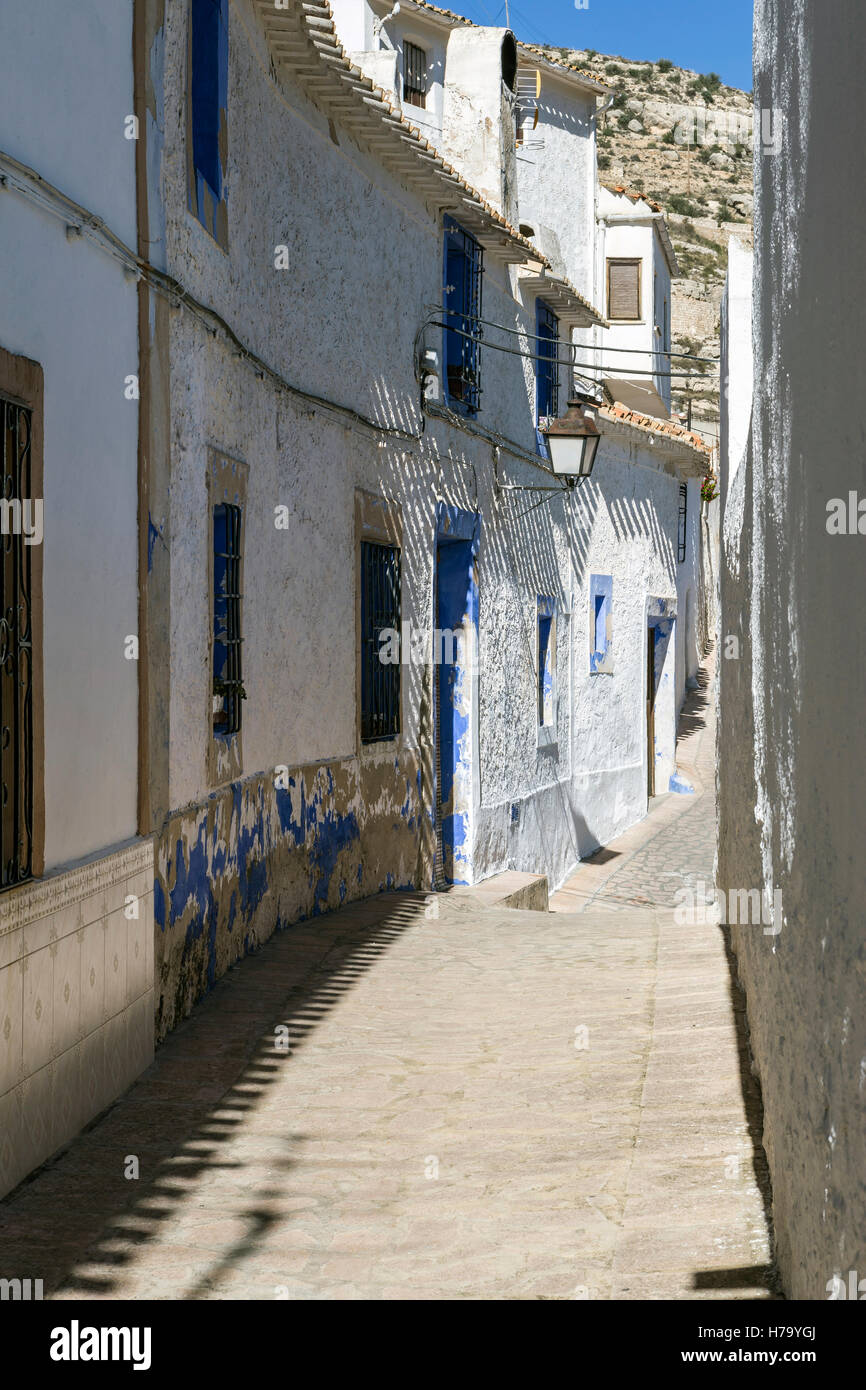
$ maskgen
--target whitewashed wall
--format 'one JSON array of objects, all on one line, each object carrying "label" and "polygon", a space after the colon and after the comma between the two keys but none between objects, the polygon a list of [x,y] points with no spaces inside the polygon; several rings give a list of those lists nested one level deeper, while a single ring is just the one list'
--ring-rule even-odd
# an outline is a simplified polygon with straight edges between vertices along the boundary
[{"label": "whitewashed wall", "polygon": [[[536,244],[558,264],[557,269],[592,303],[604,311],[601,302],[595,297],[593,260],[596,186],[595,95],[581,90],[567,75],[554,75],[545,69],[542,74],[538,126],[533,130],[527,125],[524,144],[517,149],[519,220],[534,227]],[[523,78],[536,72],[532,65],[521,60],[520,73]]]},{"label": "whitewashed wall", "polygon": [[[137,401],[125,399],[125,377],[138,371],[136,290],[118,263],[85,240],[67,241],[64,220],[35,208],[10,190],[0,208],[4,287],[0,346],[39,361],[44,371],[44,643],[46,866],[48,870],[127,839],[136,833],[137,741],[137,662],[124,660],[124,637],[137,632]],[[82,11],[39,0],[25,6],[1,0],[0,24],[7,61],[0,91],[0,147],[101,218],[129,245],[135,245],[135,142],[124,138],[124,120],[133,111],[132,0],[96,0]]]},{"label": "whitewashed wall", "polygon": [[[739,464],[733,444],[748,417],[748,398],[732,399],[726,422],[722,596],[722,632],[739,638],[739,656],[720,661],[719,884],[726,892],[747,887],[782,894],[777,934],[741,924],[732,933],[764,1103],[763,1141],[770,1167],[776,1252],[786,1297],[807,1300],[860,1297],[866,1262],[866,1190],[863,1179],[863,1136],[866,1117],[866,1003],[863,932],[863,696],[866,644],[858,609],[866,578],[866,539],[856,527],[839,535],[828,529],[828,502],[866,495],[860,402],[863,394],[862,231],[866,209],[863,181],[850,178],[851,149],[860,148],[860,117],[854,95],[861,87],[866,14],[855,0],[826,5],[757,0],[755,36],[755,103],[779,138],[755,150],[754,388],[750,439]],[[731,285],[731,307],[746,298],[742,274]],[[733,365],[738,326],[729,313],[729,363]]]}]

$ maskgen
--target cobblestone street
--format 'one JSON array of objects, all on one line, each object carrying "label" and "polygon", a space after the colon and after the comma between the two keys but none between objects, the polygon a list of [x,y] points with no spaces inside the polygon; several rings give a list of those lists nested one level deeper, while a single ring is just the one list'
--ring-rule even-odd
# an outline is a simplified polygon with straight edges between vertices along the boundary
[{"label": "cobblestone street", "polygon": [[721,930],[675,925],[670,907],[678,884],[712,878],[713,812],[711,699],[705,685],[690,697],[683,719],[680,767],[697,792],[657,800],[648,819],[579,870],[546,913],[483,908],[459,896],[437,898],[438,916],[426,915],[424,898],[391,894],[287,930],[227,975],[167,1042],[139,1083],[60,1156],[0,1205],[3,1265],[45,1282],[46,1296],[137,1299],[506,1298],[574,1299],[749,1298],[773,1296],[763,1174],[755,1156],[760,1124]]}]

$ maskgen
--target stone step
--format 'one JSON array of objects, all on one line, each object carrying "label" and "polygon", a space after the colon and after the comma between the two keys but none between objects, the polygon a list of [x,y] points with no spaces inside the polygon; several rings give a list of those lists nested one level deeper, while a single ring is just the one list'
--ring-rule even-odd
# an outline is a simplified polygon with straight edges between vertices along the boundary
[{"label": "stone step", "polygon": [[457,898],[467,898],[478,906],[539,911],[546,913],[549,909],[548,882],[547,876],[513,871],[505,871],[474,885],[468,886],[454,886],[447,890],[447,896]]}]

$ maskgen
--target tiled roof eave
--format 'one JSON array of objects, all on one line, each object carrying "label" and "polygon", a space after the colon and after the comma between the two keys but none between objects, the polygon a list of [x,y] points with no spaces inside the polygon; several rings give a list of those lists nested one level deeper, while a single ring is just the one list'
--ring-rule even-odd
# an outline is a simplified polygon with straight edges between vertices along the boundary
[{"label": "tiled roof eave", "polygon": [[538,248],[518,231],[438,153],[430,141],[395,108],[384,91],[352,63],[337,34],[328,0],[293,0],[288,9],[277,9],[272,0],[251,0],[265,35],[276,71],[285,70],[307,91],[312,101],[373,152],[380,162],[432,210],[452,212],[486,248],[505,262],[519,264],[531,259],[549,268],[549,261]]},{"label": "tiled roof eave", "polygon": [[[611,90],[610,86],[595,74],[563,59],[554,58],[544,47],[517,40],[518,54],[530,55],[533,61],[549,68],[559,76],[569,76],[582,85],[602,96]],[[470,27],[478,27],[473,21],[446,8],[435,5],[426,0],[407,0],[408,7],[428,12],[453,26]]]},{"label": "tiled roof eave", "polygon": [[713,450],[697,434],[671,422],[636,412],[618,404],[611,406],[603,405],[598,408],[601,419],[639,437],[644,444],[650,440],[688,461],[694,476],[704,476],[711,462]]},{"label": "tiled roof eave", "polygon": [[629,189],[622,185],[614,185],[602,182],[601,186],[615,195],[624,196],[634,204],[641,201],[656,215],[653,220],[658,228],[668,262],[672,278],[677,278],[681,275],[681,271],[668,229],[663,207],[656,201],[649,199],[646,195]]},{"label": "tiled roof eave", "polygon": [[566,279],[540,270],[520,272],[519,285],[545,300],[566,326],[577,327],[598,326],[604,328],[611,326],[600,312]]}]

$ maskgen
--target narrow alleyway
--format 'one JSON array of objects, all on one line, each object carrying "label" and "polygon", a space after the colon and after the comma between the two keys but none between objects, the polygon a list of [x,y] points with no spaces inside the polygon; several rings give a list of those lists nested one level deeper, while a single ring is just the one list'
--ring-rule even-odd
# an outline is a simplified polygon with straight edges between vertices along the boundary
[{"label": "narrow alleyway", "polygon": [[712,877],[714,813],[712,707],[703,687],[684,711],[680,764],[696,794],[660,798],[646,821],[580,869],[546,913],[480,908],[468,899],[389,895],[288,930],[230,973],[170,1038],[140,1082],[61,1156],[0,1205],[2,1264],[18,1274],[44,1278],[46,1293],[58,1298],[750,1298],[771,1296],[770,1255],[758,1152],[760,1114],[737,1024],[741,1013],[719,927],[675,925],[671,908],[677,887]]}]

